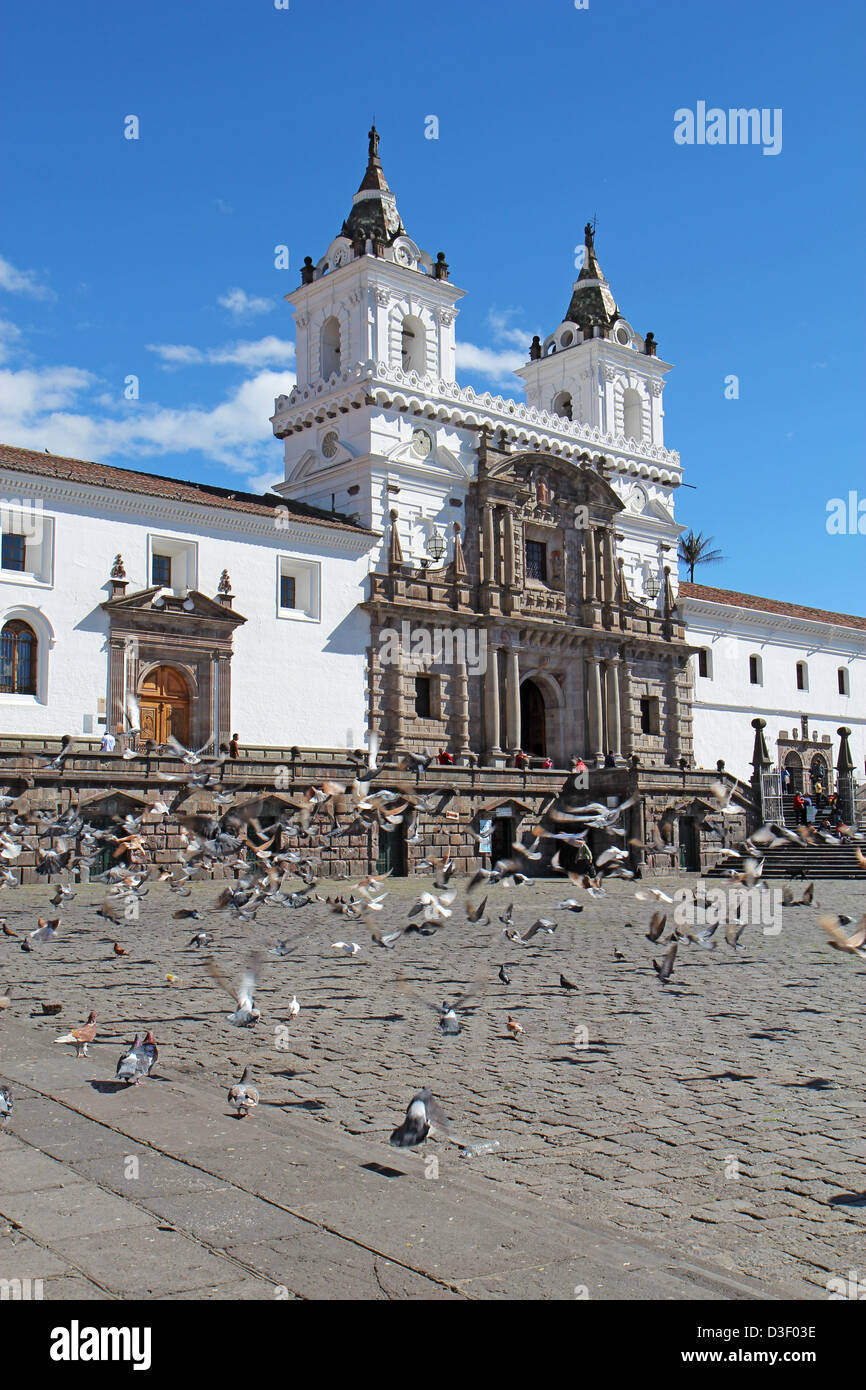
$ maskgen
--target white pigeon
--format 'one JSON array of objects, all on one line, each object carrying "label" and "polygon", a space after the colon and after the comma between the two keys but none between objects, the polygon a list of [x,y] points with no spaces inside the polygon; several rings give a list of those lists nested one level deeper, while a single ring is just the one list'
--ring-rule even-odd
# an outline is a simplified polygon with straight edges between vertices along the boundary
[{"label": "white pigeon", "polygon": [[341,951],[344,955],[353,956],[359,953],[361,949],[360,945],[353,942],[349,943],[341,941],[332,943],[332,949]]},{"label": "white pigeon", "polygon": [[237,1005],[236,1011],[227,1016],[228,1021],[237,1027],[249,1027],[260,1021],[261,1013],[254,1003],[254,997],[256,982],[256,973],[259,963],[258,956],[252,956],[242,976],[239,986],[235,987],[222,969],[212,960],[206,961],[206,969],[211,976],[235,1001]]},{"label": "white pigeon", "polygon": [[290,1019],[293,1019],[297,1017],[300,1011],[300,1005],[294,994],[288,1008],[288,1014]]}]

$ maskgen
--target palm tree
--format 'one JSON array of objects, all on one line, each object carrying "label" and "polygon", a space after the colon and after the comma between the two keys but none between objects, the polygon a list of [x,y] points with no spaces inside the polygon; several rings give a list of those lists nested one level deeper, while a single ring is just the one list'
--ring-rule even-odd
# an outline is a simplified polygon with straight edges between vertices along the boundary
[{"label": "palm tree", "polygon": [[721,551],[709,549],[713,543],[713,537],[704,537],[702,533],[695,534],[691,529],[686,535],[680,537],[678,548],[678,560],[689,567],[689,581],[694,583],[694,570],[697,565],[719,562],[726,558]]}]

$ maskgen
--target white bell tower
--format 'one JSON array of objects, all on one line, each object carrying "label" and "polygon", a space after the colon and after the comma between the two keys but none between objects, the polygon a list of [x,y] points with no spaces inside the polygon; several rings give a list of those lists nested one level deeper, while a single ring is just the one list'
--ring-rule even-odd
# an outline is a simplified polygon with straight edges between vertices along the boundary
[{"label": "white bell tower", "polygon": [[[374,126],[370,131],[367,169],[341,231],[315,266],[308,256],[301,271],[301,285],[286,297],[295,313],[297,384],[290,395],[278,397],[272,423],[275,435],[285,440],[285,481],[275,489],[288,497],[356,516],[361,523],[385,531],[398,494],[405,494],[397,509],[417,519],[425,512],[422,502],[408,494],[424,493],[424,476],[429,474],[429,499],[433,514],[446,505],[453,478],[454,440],[436,428],[435,414],[424,400],[455,386],[455,321],[463,291],[450,284],[444,252],[434,259],[407,235],[379,158],[379,136]],[[384,385],[394,397],[394,410],[376,403],[375,392]],[[465,470],[457,466],[462,484]]]},{"label": "white bell tower", "polygon": [[663,447],[662,381],[671,366],[657,357],[654,335],[641,336],[621,314],[595,255],[593,226],[588,223],[585,229],[585,258],[564,320],[544,342],[534,338],[530,362],[516,373],[525,380],[528,405],[637,443]]}]

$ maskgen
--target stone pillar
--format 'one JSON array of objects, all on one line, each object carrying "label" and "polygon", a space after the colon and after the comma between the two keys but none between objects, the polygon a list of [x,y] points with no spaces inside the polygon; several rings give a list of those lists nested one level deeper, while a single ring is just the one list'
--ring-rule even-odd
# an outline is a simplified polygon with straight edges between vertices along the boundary
[{"label": "stone pillar", "polygon": [[465,659],[458,659],[454,664],[452,678],[454,729],[456,749],[458,758],[465,759],[471,754],[469,722],[469,694],[467,669]]},{"label": "stone pillar", "polygon": [[604,530],[602,534],[603,576],[603,586],[602,593],[603,601],[607,604],[613,604],[615,600],[615,584],[614,545],[613,536],[610,530]]},{"label": "stone pillar", "polygon": [[482,556],[483,566],[482,577],[485,584],[494,585],[496,581],[495,561],[494,517],[493,507],[487,502],[483,509],[483,535]]},{"label": "stone pillar", "polygon": [[602,692],[600,662],[599,657],[587,656],[586,661],[587,718],[587,732],[588,740],[587,757],[603,759]]},{"label": "stone pillar", "polygon": [[634,750],[634,718],[632,702],[631,669],[631,659],[627,653],[625,659],[621,661],[621,713],[623,720],[623,755],[630,758]]},{"label": "stone pillar", "polygon": [[385,701],[387,750],[393,754],[405,751],[403,747],[404,737],[402,676],[402,664],[399,656],[388,665],[386,675],[386,697]]},{"label": "stone pillar", "polygon": [[519,751],[521,744],[519,658],[517,648],[508,646],[505,656],[506,739],[507,751],[512,755]]},{"label": "stone pillar", "polygon": [[485,736],[488,762],[492,766],[503,757],[500,742],[499,650],[491,643],[488,648],[488,659],[484,679]]},{"label": "stone pillar", "polygon": [[671,662],[669,667],[666,684],[668,747],[668,762],[675,767],[681,755],[681,733],[678,682],[678,669],[675,662]]},{"label": "stone pillar", "polygon": [[218,742],[229,740],[232,732],[231,725],[231,659],[229,653],[221,653],[219,660],[219,702],[218,706],[219,718],[217,737]]},{"label": "stone pillar", "polygon": [[621,717],[619,679],[619,670],[622,661],[618,657],[610,659],[606,666],[606,704],[608,749],[620,760],[622,754]]},{"label": "stone pillar", "polygon": [[117,638],[110,638],[109,644],[108,700],[106,730],[116,735],[122,734],[126,728],[126,675],[125,640]]},{"label": "stone pillar", "polygon": [[503,544],[504,556],[504,582],[507,587],[512,588],[515,582],[514,545],[515,540],[513,514],[511,508],[506,508],[504,519],[504,540]]},{"label": "stone pillar", "polygon": [[584,598],[585,602],[592,603],[596,600],[597,586],[596,557],[595,534],[594,530],[590,528],[583,532],[583,549],[585,561],[584,571],[585,575],[585,593]]}]

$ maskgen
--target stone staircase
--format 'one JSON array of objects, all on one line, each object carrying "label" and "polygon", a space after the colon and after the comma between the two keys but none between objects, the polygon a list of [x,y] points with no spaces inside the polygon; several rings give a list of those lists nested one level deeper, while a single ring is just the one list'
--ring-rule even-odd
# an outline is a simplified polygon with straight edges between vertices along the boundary
[{"label": "stone staircase", "polygon": [[[791,844],[768,850],[764,858],[763,880],[801,878],[805,880],[846,878],[866,880],[866,870],[859,865],[854,845],[831,845],[821,843],[802,847]],[[707,877],[724,876],[727,869],[742,870],[745,856],[737,852],[722,860],[707,872]],[[866,841],[860,847],[866,854]]]}]

